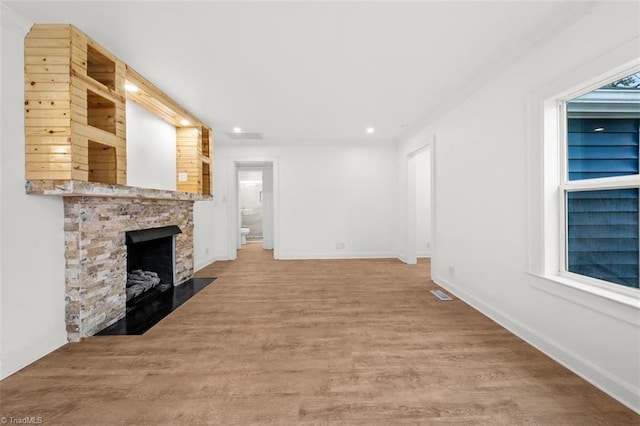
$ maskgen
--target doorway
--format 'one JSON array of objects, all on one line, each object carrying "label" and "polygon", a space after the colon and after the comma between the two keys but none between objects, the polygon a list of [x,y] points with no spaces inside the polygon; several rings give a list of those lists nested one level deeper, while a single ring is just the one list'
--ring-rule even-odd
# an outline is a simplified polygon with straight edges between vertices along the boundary
[{"label": "doorway", "polygon": [[277,224],[277,204],[278,188],[276,176],[277,172],[277,160],[231,160],[229,166],[230,199],[229,208],[229,259],[236,259],[238,251],[246,244],[261,244],[263,249],[274,250],[274,258],[278,259]]},{"label": "doorway", "polygon": [[263,170],[252,170],[238,169],[238,198],[240,213],[241,246],[251,242],[263,242],[263,202],[264,198],[263,185]]},{"label": "doorway", "polygon": [[433,189],[434,169],[434,141],[429,141],[421,147],[407,155],[407,227],[406,256],[405,260],[407,264],[416,264],[419,257],[432,257],[434,248],[433,243],[433,232],[434,228],[433,207],[434,193]]}]

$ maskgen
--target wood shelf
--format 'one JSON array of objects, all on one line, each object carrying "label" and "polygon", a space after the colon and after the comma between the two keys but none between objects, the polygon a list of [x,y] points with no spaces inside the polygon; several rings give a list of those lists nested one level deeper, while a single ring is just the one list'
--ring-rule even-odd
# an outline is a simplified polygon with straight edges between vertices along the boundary
[{"label": "wood shelf", "polygon": [[[177,129],[177,156],[178,190],[182,191],[198,193],[208,195],[212,195],[211,156],[211,145],[210,130],[204,126],[197,127],[186,127]],[[180,179],[180,175],[188,177],[186,181]]]},{"label": "wood shelf", "polygon": [[[126,185],[126,136],[124,84],[125,68],[123,63],[73,26],[60,24],[56,25],[34,25],[25,40],[25,73],[26,179],[65,179],[119,184]],[[96,154],[109,152],[110,161],[105,161],[105,156]]]},{"label": "wood shelf", "polygon": [[[176,147],[178,173],[186,173],[187,181],[177,183],[178,190],[198,194],[211,195],[211,130],[196,117],[139,74],[74,26],[65,24],[35,24],[25,39],[25,86],[26,176],[28,180],[82,181],[107,184],[127,185],[126,159],[126,100],[132,100],[176,127],[177,134]],[[126,91],[125,83],[136,85],[137,91]]]}]

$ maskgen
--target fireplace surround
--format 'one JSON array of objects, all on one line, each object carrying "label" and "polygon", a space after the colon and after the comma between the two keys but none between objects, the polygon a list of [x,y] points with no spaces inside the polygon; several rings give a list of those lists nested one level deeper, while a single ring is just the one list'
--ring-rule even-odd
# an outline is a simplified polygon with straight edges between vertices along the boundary
[{"label": "fireplace surround", "polygon": [[69,342],[93,335],[124,317],[126,312],[126,296],[127,262],[126,232],[177,225],[182,232],[175,235],[175,284],[179,285],[191,278],[193,271],[193,205],[195,201],[211,198],[196,194],[74,181],[67,181],[56,184],[46,181],[27,181],[26,192],[32,194],[64,196],[65,266],[65,282],[66,327]]}]

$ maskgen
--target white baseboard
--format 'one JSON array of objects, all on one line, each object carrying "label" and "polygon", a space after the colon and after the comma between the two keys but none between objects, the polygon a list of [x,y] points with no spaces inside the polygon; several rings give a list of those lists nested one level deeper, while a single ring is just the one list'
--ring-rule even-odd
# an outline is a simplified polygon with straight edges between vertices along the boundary
[{"label": "white baseboard", "polygon": [[208,266],[217,261],[225,261],[232,260],[234,259],[230,259],[226,256],[210,256],[205,259],[201,261],[194,265],[194,272],[196,272]]},{"label": "white baseboard", "polygon": [[[431,253],[429,252],[418,252],[416,256],[417,260],[419,258],[431,258]],[[396,254],[396,256],[395,257],[404,263],[408,264],[408,262],[406,256],[402,254]]]},{"label": "white baseboard", "polygon": [[280,253],[279,260],[309,260],[332,259],[338,260],[341,259],[359,259],[382,258],[398,258],[397,253],[391,252],[333,252],[329,253]]},{"label": "white baseboard", "polygon": [[640,414],[640,388],[613,375],[564,346],[560,343],[543,335],[498,309],[477,298],[440,276],[434,276],[433,281],[469,305],[539,350],[573,372],[637,413]]},{"label": "white baseboard", "polygon": [[2,360],[0,367],[0,380],[1,380],[13,374],[34,362],[68,343],[66,331],[46,341],[30,347]]},{"label": "white baseboard", "polygon": [[196,272],[213,263],[217,260],[219,260],[214,256],[210,256],[206,258],[197,263],[194,264],[194,272]]}]

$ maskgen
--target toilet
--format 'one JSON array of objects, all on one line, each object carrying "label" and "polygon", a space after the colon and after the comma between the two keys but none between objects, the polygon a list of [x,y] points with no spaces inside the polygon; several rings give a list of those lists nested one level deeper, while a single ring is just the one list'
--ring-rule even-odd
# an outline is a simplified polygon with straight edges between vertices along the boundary
[{"label": "toilet", "polygon": [[247,242],[246,238],[250,231],[250,228],[242,228],[240,229],[241,239],[241,244],[246,244]]}]

